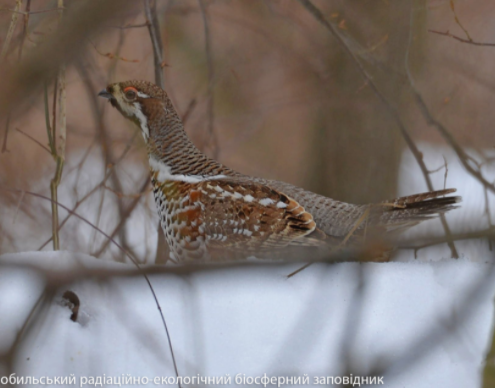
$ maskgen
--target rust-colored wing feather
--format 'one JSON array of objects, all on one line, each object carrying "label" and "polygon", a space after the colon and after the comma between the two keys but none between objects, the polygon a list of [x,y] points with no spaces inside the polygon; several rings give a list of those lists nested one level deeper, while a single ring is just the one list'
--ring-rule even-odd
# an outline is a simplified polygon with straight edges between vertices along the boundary
[{"label": "rust-colored wing feather", "polygon": [[[287,246],[296,240],[302,240],[317,228],[312,216],[297,202],[284,194],[265,185],[228,178],[203,180],[197,183],[169,182],[158,188],[168,200],[166,204],[158,201],[158,207],[165,206],[169,208],[162,214],[169,214],[165,220],[168,232],[179,243],[171,248],[179,260],[204,259],[206,255],[212,260],[233,260]],[[307,245],[314,245],[316,241],[312,238],[307,240]],[[304,245],[303,241],[298,243]]]}]

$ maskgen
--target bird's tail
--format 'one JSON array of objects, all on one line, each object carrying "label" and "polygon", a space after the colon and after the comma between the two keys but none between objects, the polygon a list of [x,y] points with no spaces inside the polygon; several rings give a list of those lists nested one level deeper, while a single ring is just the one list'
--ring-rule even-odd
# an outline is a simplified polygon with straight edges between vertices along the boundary
[{"label": "bird's tail", "polygon": [[379,219],[378,224],[383,225],[388,231],[392,231],[412,226],[420,222],[437,216],[458,207],[456,204],[462,201],[460,196],[445,196],[447,195],[456,192],[456,189],[445,189],[423,193],[397,198],[389,201],[385,201],[380,204],[384,207]]}]

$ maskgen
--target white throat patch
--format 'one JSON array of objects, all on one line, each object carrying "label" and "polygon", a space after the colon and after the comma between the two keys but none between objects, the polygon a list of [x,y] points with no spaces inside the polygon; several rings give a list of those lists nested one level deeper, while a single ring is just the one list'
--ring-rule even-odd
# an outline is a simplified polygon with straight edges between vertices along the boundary
[{"label": "white throat patch", "polygon": [[136,107],[135,115],[140,123],[140,126],[144,140],[147,142],[149,137],[149,129],[146,116],[144,115],[140,109],[139,103],[135,102],[133,105]]},{"label": "white throat patch", "polygon": [[194,175],[172,174],[170,166],[169,166],[162,161],[158,160],[153,156],[149,156],[149,162],[151,170],[158,173],[157,180],[158,182],[163,183],[166,181],[178,181],[188,183],[196,183],[218,179],[226,178],[226,176],[224,175],[202,176],[204,175]]}]

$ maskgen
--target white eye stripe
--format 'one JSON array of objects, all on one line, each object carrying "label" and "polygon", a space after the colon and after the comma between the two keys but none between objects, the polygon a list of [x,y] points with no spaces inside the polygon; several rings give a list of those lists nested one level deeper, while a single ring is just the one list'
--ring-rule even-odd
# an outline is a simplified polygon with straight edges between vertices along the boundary
[{"label": "white eye stripe", "polygon": [[139,97],[144,98],[150,98],[150,96],[144,93],[138,91],[137,94]]}]

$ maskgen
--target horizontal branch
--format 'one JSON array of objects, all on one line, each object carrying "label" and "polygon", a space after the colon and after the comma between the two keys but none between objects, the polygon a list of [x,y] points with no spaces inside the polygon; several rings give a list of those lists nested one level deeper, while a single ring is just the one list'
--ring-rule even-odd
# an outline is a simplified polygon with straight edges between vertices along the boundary
[{"label": "horizontal branch", "polygon": [[[58,8],[52,8],[43,10],[31,11],[21,11],[13,9],[1,8],[0,7],[0,11],[3,11],[15,13],[25,15],[37,14],[50,12],[55,11],[60,11],[61,8]],[[62,9],[66,9],[64,8],[62,8]]]},{"label": "horizontal branch", "polygon": [[130,29],[147,27],[151,24],[147,21],[146,22],[139,24],[134,24],[136,25],[129,24],[122,26],[116,26],[110,25],[112,26],[106,26],[109,28],[114,28],[122,30],[126,29]]},{"label": "horizontal branch", "polygon": [[495,43],[491,43],[477,42],[470,39],[461,38],[461,37],[451,34],[449,31],[443,32],[429,29],[428,32],[444,36],[450,37],[454,39],[463,43],[469,44],[477,46],[494,47],[495,47]]},{"label": "horizontal branch", "polygon": [[[399,249],[405,249],[418,251],[425,248],[445,243],[449,241],[445,236],[438,236],[440,237],[431,238],[423,240],[417,241],[406,241],[399,245],[398,246]],[[491,227],[483,230],[472,232],[463,233],[457,234],[452,234],[451,238],[455,241],[469,240],[480,239],[495,239],[495,228]]]}]

